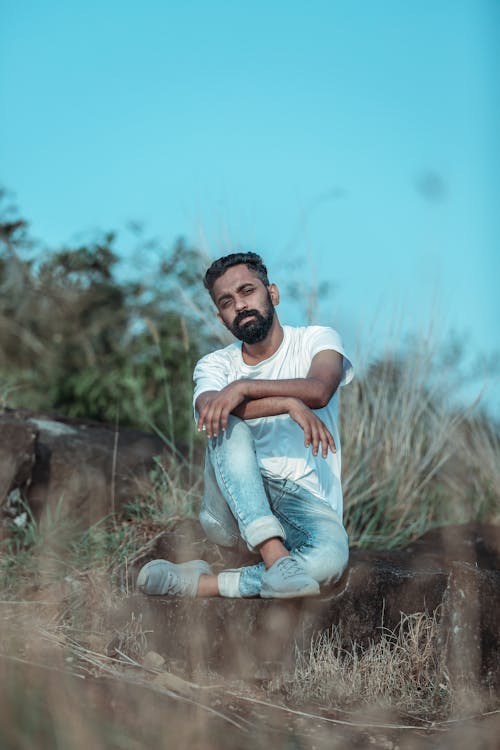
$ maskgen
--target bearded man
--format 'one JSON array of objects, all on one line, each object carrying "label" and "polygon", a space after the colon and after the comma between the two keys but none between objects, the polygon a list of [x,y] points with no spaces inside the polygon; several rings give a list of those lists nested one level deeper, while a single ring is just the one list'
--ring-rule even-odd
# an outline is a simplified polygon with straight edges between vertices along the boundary
[{"label": "bearded man", "polygon": [[337,389],[351,380],[354,373],[337,331],[321,326],[293,327],[281,324],[275,309],[279,302],[278,286],[269,282],[266,267],[258,254],[250,252],[230,254],[215,261],[206,272],[204,283],[216,307],[219,320],[239,340],[200,359],[194,371],[195,388],[193,401],[198,431],[206,431],[207,441],[203,500],[199,519],[209,539],[222,546],[235,546],[242,541],[261,558],[255,564],[214,574],[206,561],[196,560],[181,564],[155,559],[141,568],[136,585],[146,594],[156,595],[291,598],[318,594],[322,585],[339,579],[348,563],[348,540],[342,521],[341,454],[337,423]]}]

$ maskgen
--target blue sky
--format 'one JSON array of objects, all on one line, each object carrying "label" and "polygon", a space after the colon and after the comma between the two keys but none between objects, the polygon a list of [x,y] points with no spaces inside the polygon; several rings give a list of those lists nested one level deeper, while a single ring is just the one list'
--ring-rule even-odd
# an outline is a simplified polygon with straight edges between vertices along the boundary
[{"label": "blue sky", "polygon": [[[277,284],[331,282],[331,291],[319,308],[319,321],[336,326],[365,363],[408,332],[425,333],[431,320],[439,338],[453,332],[463,344],[470,363],[499,349],[500,207],[500,3],[493,0],[424,0],[418,3],[322,0],[238,3],[220,0],[71,2],[3,0],[0,6],[0,182],[13,192],[35,235],[55,247],[95,229],[121,228],[136,219],[169,247],[179,234],[203,246],[212,257],[240,247],[261,251]],[[282,321],[301,323],[304,309],[285,296],[281,308]],[[500,402],[492,390],[488,402],[500,415]]]}]

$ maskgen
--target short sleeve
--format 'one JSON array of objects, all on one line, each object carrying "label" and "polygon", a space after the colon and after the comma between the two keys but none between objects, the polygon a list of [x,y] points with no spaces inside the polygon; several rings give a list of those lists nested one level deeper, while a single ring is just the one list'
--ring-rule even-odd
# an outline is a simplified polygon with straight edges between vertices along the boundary
[{"label": "short sleeve", "polygon": [[193,375],[194,384],[193,405],[194,412],[197,398],[203,393],[207,391],[221,391],[228,383],[228,363],[225,357],[219,352],[213,352],[200,359],[195,367]]},{"label": "short sleeve", "polygon": [[325,350],[333,350],[339,352],[343,358],[343,371],[340,386],[346,385],[353,379],[354,373],[354,369],[351,361],[344,350],[342,340],[338,332],[329,327],[317,326],[311,326],[308,330],[307,346],[309,355],[311,360],[318,353]]}]

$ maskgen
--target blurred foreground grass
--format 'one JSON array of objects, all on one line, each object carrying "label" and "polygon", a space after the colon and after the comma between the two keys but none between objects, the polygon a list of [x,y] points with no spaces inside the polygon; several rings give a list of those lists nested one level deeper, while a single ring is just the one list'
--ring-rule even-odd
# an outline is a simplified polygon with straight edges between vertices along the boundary
[{"label": "blurred foreground grass", "polygon": [[[188,472],[174,460],[171,466],[157,466],[150,494],[132,499],[120,517],[111,516],[83,531],[60,511],[45,514],[38,522],[28,514],[25,526],[12,528],[2,544],[0,560],[0,748],[115,748],[265,747],[271,740],[277,748],[366,746],[422,748],[422,730],[429,732],[430,747],[466,748],[466,741],[488,749],[493,736],[485,724],[496,717],[497,697],[458,690],[447,673],[438,636],[438,614],[419,613],[402,619],[399,627],[361,648],[356,642],[347,650],[340,629],[333,627],[312,641],[308,652],[298,652],[292,671],[276,673],[273,679],[244,684],[207,671],[196,676],[196,684],[180,681],[172,665],[147,666],[148,633],[143,630],[140,615],[116,627],[116,614],[134,586],[135,566],[176,519],[196,515],[201,493],[201,466]],[[486,463],[481,468],[484,486],[476,483],[455,495],[456,478],[448,464],[467,438],[471,461],[481,458],[474,453],[473,422],[466,418],[444,425],[444,435],[435,442],[447,459],[439,462],[439,452],[428,458],[425,445],[415,459],[414,474],[408,473],[397,438],[386,443],[364,433],[362,418],[346,442],[346,463],[353,435],[360,441],[350,449],[369,455],[381,467],[363,475],[366,489],[388,499],[376,525],[363,526],[363,484],[351,484],[347,502],[347,518],[356,544],[394,543],[406,540],[452,513],[453,520],[497,520],[498,499],[488,471],[498,465]],[[479,423],[477,452],[484,441],[498,457],[498,443],[486,424]],[[401,512],[419,521],[403,530],[389,499],[391,487]],[[476,505],[468,502],[469,494],[478,486],[484,500]],[[463,719],[470,730],[457,737],[452,728]],[[353,392],[353,404],[366,402],[369,395]],[[400,481],[410,482],[411,492],[403,493]],[[424,514],[419,504],[426,497]],[[351,493],[357,485],[361,497]],[[378,417],[383,424],[388,415]]]}]

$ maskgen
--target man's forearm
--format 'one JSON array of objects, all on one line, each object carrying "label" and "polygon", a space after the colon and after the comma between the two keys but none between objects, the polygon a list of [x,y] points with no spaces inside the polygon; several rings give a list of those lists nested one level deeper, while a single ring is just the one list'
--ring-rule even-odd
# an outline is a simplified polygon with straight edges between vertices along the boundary
[{"label": "man's forearm", "polygon": [[310,377],[304,378],[271,380],[247,379],[238,382],[242,384],[245,399],[249,401],[279,398],[295,398],[300,400],[310,408],[317,409],[326,406],[332,394],[321,380]]},{"label": "man's forearm", "polygon": [[289,397],[277,396],[275,397],[267,397],[250,400],[244,402],[234,409],[232,413],[236,416],[245,420],[270,416],[275,416],[288,413],[292,399]]}]

